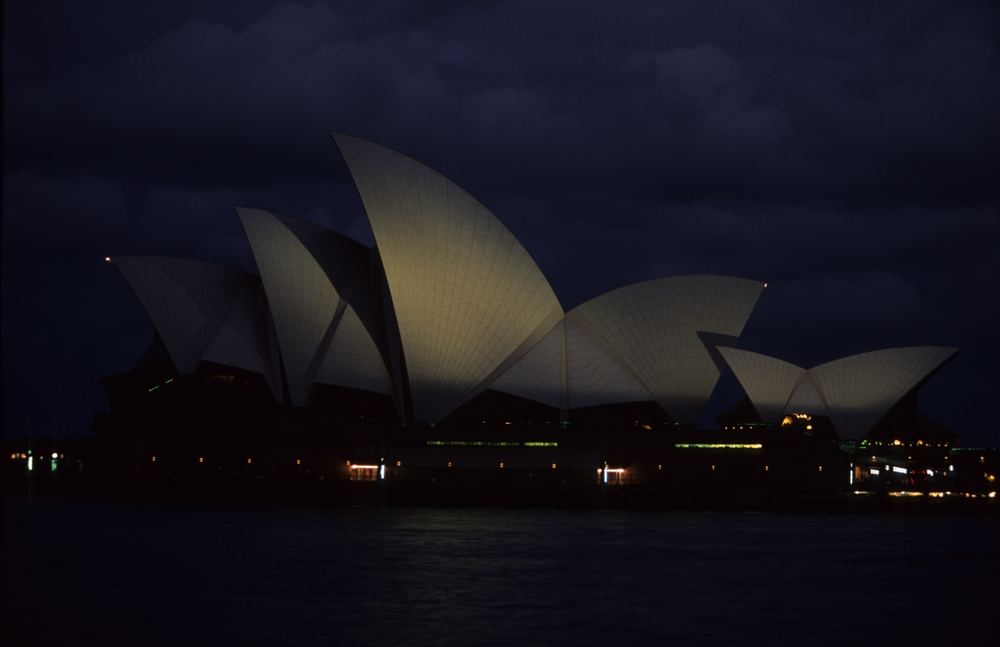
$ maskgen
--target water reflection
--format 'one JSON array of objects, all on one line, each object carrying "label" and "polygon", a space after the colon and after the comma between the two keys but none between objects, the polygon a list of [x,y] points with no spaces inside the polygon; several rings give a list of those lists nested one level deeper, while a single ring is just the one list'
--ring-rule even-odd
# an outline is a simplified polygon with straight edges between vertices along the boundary
[{"label": "water reflection", "polygon": [[546,510],[434,509],[400,510],[157,505],[79,501],[7,499],[4,503],[4,551],[12,578],[4,577],[11,608],[29,624],[56,615],[64,619],[49,637],[78,641],[84,636],[165,644],[184,641],[263,644],[583,644],[606,642],[721,644],[854,644],[857,640],[956,639],[985,627],[985,609],[996,603],[996,575],[997,520],[992,517],[787,516],[759,513],[653,513]]}]

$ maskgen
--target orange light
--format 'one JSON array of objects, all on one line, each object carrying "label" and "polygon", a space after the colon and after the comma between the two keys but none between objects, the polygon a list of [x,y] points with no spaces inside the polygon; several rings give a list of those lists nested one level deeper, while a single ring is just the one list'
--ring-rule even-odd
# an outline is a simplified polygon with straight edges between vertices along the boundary
[{"label": "orange light", "polygon": [[155,463],[157,461],[157,457],[154,455],[152,456],[151,457],[151,462]]},{"label": "orange light", "polygon": [[246,460],[247,465],[248,464],[252,464],[252,458],[248,457]]},{"label": "orange light", "polygon": [[295,462],[296,465],[301,465],[301,459],[299,458],[297,458]]},{"label": "orange light", "polygon": [[451,468],[452,466],[452,461],[448,461],[447,463],[447,467]]},{"label": "orange light", "polygon": [[396,468],[401,467],[401,462],[402,461],[398,460],[396,462]]},{"label": "orange light", "polygon": [[552,462],[551,467],[553,470],[557,469],[557,464]]},{"label": "orange light", "polygon": [[368,465],[357,464],[349,466],[353,470],[373,470],[378,469],[378,465]]}]

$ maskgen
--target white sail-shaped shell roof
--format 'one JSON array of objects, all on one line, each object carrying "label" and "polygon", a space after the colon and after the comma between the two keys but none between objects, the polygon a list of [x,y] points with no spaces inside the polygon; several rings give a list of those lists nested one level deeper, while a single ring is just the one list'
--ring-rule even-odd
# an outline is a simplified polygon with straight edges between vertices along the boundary
[{"label": "white sail-shaped shell roof", "polygon": [[259,278],[241,271],[206,262],[170,257],[116,257],[113,262],[124,276],[150,318],[179,374],[193,374],[202,360],[239,368],[264,375],[277,399],[281,399],[280,377],[269,351],[266,307]]},{"label": "white sail-shaped shell roof", "polygon": [[869,431],[891,407],[958,352],[958,348],[927,346],[884,349],[841,358],[811,369],[810,374],[829,407],[832,421],[841,436],[847,438],[859,438]]},{"label": "white sail-shaped shell roof", "polygon": [[766,422],[777,422],[782,418],[792,393],[808,372],[805,369],[784,361],[762,354],[730,347],[719,347],[718,350],[732,370],[753,404],[762,420]]},{"label": "white sail-shaped shell roof", "polygon": [[[492,388],[552,404],[562,402],[565,409],[626,402],[656,400],[678,422],[696,421],[721,374],[701,335],[706,333],[735,339],[741,332],[764,286],[752,280],[713,276],[683,276],[642,282],[601,295],[572,310],[541,344],[532,349],[520,362],[493,384]],[[556,352],[558,334],[562,334],[562,354]]]},{"label": "white sail-shaped shell roof", "polygon": [[839,435],[844,438],[857,439],[868,433],[891,408],[958,352],[958,348],[928,346],[884,349],[845,357],[806,370],[770,357],[732,348],[719,348],[721,354],[734,373],[763,420],[773,423],[785,413],[805,413],[829,416]]},{"label": "white sail-shaped shell roof", "polygon": [[268,329],[268,315],[266,298],[259,277],[246,275],[251,279],[240,291],[217,334],[202,355],[202,360],[233,367],[264,375],[277,401],[283,400],[280,371],[271,352],[270,333]]},{"label": "white sail-shaped shell roof", "polygon": [[359,192],[378,247],[401,340],[415,419],[430,422],[438,421],[489,384],[539,341],[562,316],[562,308],[540,269],[512,233],[476,199],[442,175],[415,160],[387,148],[346,135],[333,134]]},{"label": "white sail-shaped shell roof", "polygon": [[567,397],[566,356],[565,322],[560,320],[531,350],[526,353],[492,384],[490,388],[536,401],[561,410],[569,408]]},{"label": "white sail-shaped shell roof", "polygon": [[[264,287],[278,340],[286,380],[292,404],[302,406],[306,404],[315,383],[322,382],[344,386],[366,388],[386,393],[391,392],[387,372],[373,340],[365,331],[351,305],[342,297],[324,268],[282,218],[262,210],[239,208],[237,212],[251,245]],[[332,340],[337,340],[335,346],[342,355],[327,356]],[[338,325],[346,321],[345,330],[338,330]],[[336,366],[342,360],[346,366]]]},{"label": "white sail-shaped shell roof", "polygon": [[221,327],[232,305],[251,277],[244,272],[205,262],[169,257],[116,257],[113,262],[138,298],[160,336],[172,361],[180,374],[190,374],[195,371],[205,350]]},{"label": "white sail-shaped shell roof", "polygon": [[808,413],[813,415],[830,416],[830,409],[819,389],[816,385],[813,374],[807,371],[795,386],[788,399],[785,409],[786,413]]},{"label": "white sail-shaped shell roof", "polygon": [[590,326],[577,310],[573,310],[566,318],[567,374],[568,400],[570,409],[628,402],[651,401],[656,399],[628,367]]},{"label": "white sail-shaped shell roof", "polygon": [[739,278],[703,275],[662,278],[640,282],[608,292],[575,308],[573,314],[581,317],[618,356],[676,422],[692,422],[698,419],[720,375],[720,370],[701,337],[705,333],[735,338],[740,335],[764,287],[762,282]]}]

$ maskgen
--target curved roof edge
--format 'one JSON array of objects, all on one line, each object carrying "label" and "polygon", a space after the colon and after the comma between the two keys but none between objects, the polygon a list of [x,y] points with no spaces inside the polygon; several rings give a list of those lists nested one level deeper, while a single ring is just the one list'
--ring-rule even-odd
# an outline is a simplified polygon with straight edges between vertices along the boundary
[{"label": "curved roof edge", "polygon": [[717,346],[718,351],[734,374],[763,422],[777,422],[782,416],[789,400],[797,386],[807,373],[806,369],[770,356],[732,347]]},{"label": "curved roof edge", "polygon": [[930,376],[959,352],[958,347],[930,346],[913,346],[882,349],[848,356],[825,363],[810,369],[810,376],[830,408],[831,417],[838,432],[843,438],[861,438],[902,398],[925,382]]},{"label": "curved roof edge", "polygon": [[[330,238],[347,251],[342,259],[326,258],[328,267],[324,267],[303,238],[315,244],[317,238],[324,235],[321,227],[261,210],[237,207],[236,212],[246,234],[259,270],[277,335],[284,373],[292,404],[300,407],[307,403],[315,383],[320,382],[352,387],[362,383],[365,388],[390,393],[391,387],[382,356],[354,309],[334,283],[335,278],[353,292],[360,292],[350,285],[351,278],[366,261],[354,257],[355,249],[336,238]],[[331,347],[341,352],[337,357],[329,357]]]},{"label": "curved roof edge", "polygon": [[664,277],[646,280],[620,287],[593,298],[571,310],[569,314],[583,318],[676,422],[695,422],[700,417],[720,376],[719,366],[703,338],[704,334],[721,335],[731,342],[736,340],[742,332],[765,286],[764,282],[738,277],[700,274]]},{"label": "curved roof edge", "polygon": [[769,356],[733,348],[719,347],[720,352],[764,420],[774,422],[776,417],[794,410],[817,415],[828,415],[841,438],[860,439],[900,400],[923,385],[932,375],[959,352],[959,348],[940,346],[912,346],[882,349],[845,356],[816,366],[807,370]]},{"label": "curved roof edge", "polygon": [[346,163],[372,227],[400,337],[415,420],[436,423],[488,385],[489,381],[518,360],[546,333],[562,310],[556,295],[533,258],[502,221],[465,190],[434,169],[390,148],[348,135],[330,133]]},{"label": "curved roof edge", "polygon": [[202,361],[213,361],[264,375],[277,399],[281,400],[280,380],[268,350],[266,308],[262,308],[258,298],[262,289],[259,277],[243,271],[209,262],[183,258],[150,256],[146,257],[117,257],[108,259],[124,277],[156,329],[177,371],[182,374],[192,374]]}]

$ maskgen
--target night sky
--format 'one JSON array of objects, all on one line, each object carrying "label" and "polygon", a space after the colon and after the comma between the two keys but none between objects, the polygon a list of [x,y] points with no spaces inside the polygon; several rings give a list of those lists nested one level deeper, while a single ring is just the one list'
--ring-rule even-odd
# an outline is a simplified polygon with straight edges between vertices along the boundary
[{"label": "night sky", "polygon": [[[710,2],[572,2],[279,4],[252,0],[143,3],[7,0],[4,27],[3,433],[69,436],[87,432],[93,413],[107,408],[98,378],[129,369],[151,338],[151,326],[122,278],[102,260],[105,255],[178,255],[254,269],[250,252],[232,208],[246,205],[309,219],[372,243],[362,207],[328,131],[352,133],[402,151],[446,174],[482,201],[515,233],[545,272],[566,310],[606,290],[639,280],[684,273],[728,274],[769,282],[739,345],[808,367],[848,354],[902,345],[958,345],[963,351],[922,390],[921,408],[960,432],[966,445],[1000,444],[993,411],[998,394],[1000,241],[1000,9],[995,2]],[[725,374],[709,407],[713,414],[741,395],[733,377]]]}]

